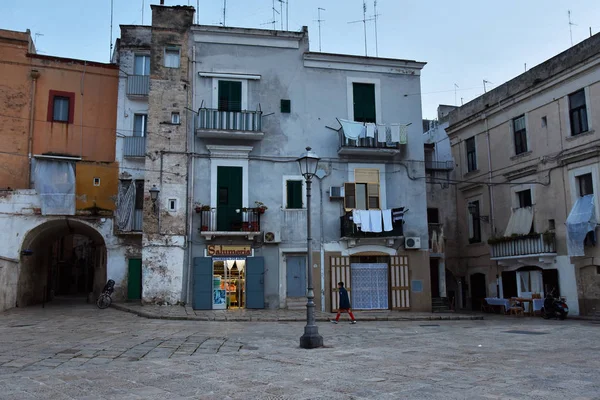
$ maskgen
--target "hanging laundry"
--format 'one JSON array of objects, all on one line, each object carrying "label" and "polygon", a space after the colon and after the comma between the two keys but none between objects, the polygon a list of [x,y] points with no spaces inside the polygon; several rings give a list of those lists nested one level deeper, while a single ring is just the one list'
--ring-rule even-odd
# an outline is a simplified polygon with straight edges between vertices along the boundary
[{"label": "hanging laundry", "polygon": [[361,224],[361,231],[366,232],[373,232],[371,223],[370,219],[370,215],[368,210],[357,210],[360,216]]},{"label": "hanging laundry", "polygon": [[338,119],[338,121],[342,127],[343,132],[345,137],[350,140],[356,140],[360,138],[365,137],[365,127],[363,123],[356,122],[342,119]]},{"label": "hanging laundry", "polygon": [[383,231],[382,224],[382,214],[381,210],[369,210],[370,219],[371,231],[376,233],[380,233]]},{"label": "hanging laundry", "polygon": [[359,228],[360,228],[362,223],[361,220],[361,213],[359,212],[360,211],[355,209],[353,210],[352,211],[352,218],[355,225]]},{"label": "hanging laundry", "polygon": [[403,220],[403,216],[406,211],[408,211],[409,210],[405,210],[404,207],[402,207],[398,208],[392,209],[392,219],[393,223],[395,223]]},{"label": "hanging laundry", "polygon": [[366,137],[369,138],[375,138],[376,126],[374,123],[367,123],[366,126]]},{"label": "hanging laundry", "polygon": [[382,210],[383,221],[383,225],[384,231],[388,232],[393,230],[392,215],[392,210],[388,209],[384,210]]},{"label": "hanging laundry", "polygon": [[386,143],[389,135],[389,126],[383,125],[378,125],[378,130],[377,141],[380,143]]},{"label": "hanging laundry", "polygon": [[407,144],[408,130],[408,125],[400,125],[400,132],[399,143],[402,144]]},{"label": "hanging laundry", "polygon": [[400,140],[400,125],[398,124],[392,124],[390,127],[390,142],[393,143],[398,143]]}]

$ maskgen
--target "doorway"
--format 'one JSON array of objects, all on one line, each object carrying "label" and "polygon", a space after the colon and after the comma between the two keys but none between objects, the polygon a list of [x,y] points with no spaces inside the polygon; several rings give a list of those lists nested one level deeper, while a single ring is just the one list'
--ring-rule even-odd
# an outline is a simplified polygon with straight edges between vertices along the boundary
[{"label": "doorway", "polygon": [[243,171],[243,167],[237,167],[217,166],[217,231],[234,231],[238,225],[241,229],[242,219],[242,211]]},{"label": "doorway", "polygon": [[226,259],[222,260],[213,260],[213,309],[240,309],[245,307],[246,303],[245,299],[246,293],[246,272],[245,268],[246,264],[246,259]]},{"label": "doorway", "polygon": [[286,256],[286,282],[287,288],[286,293],[286,297],[291,298],[304,298],[306,293],[307,284],[306,277],[306,256]]},{"label": "doorway", "polygon": [[432,299],[435,298],[439,298],[440,289],[439,286],[439,260],[430,257],[430,267],[431,289],[431,295]]},{"label": "doorway", "polygon": [[129,259],[128,264],[128,277],[127,296],[128,300],[140,300],[142,293],[142,259]]},{"label": "doorway", "polygon": [[486,278],[485,274],[481,273],[476,273],[471,275],[470,280],[471,292],[471,296],[472,310],[480,310],[483,301],[487,295],[486,284]]}]

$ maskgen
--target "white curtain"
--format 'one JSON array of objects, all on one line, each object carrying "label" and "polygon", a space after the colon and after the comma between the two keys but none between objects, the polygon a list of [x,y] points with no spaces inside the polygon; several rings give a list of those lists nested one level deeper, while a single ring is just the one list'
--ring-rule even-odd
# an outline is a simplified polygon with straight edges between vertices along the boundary
[{"label": "white curtain", "polygon": [[75,168],[72,162],[53,160],[36,160],[34,176],[35,176],[35,188],[41,199],[41,207],[42,215],[75,215]]},{"label": "white curtain", "polygon": [[511,216],[504,235],[506,238],[514,234],[520,235],[524,235],[528,234],[531,230],[533,219],[533,211],[532,207],[522,207],[524,208],[519,208],[512,212],[511,211]]},{"label": "white curtain", "polygon": [[135,200],[136,198],[135,183],[130,180],[125,181],[121,181],[119,188],[117,214],[116,212],[117,226],[118,230],[125,232],[132,231],[133,225]]},{"label": "white curtain", "polygon": [[594,195],[587,195],[578,199],[574,205],[566,221],[567,229],[567,248],[569,256],[585,256],[584,241],[587,233],[595,229],[597,221],[595,213]]},{"label": "white curtain", "polygon": [[519,271],[517,272],[518,284],[518,296],[521,297],[527,297],[527,294],[531,295],[530,272],[531,271]]}]

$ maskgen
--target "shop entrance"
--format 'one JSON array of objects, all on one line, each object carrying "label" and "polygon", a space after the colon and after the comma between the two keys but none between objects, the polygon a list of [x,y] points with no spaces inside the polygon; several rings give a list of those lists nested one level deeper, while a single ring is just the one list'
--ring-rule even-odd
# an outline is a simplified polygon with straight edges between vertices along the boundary
[{"label": "shop entrance", "polygon": [[246,292],[246,259],[237,258],[235,259],[213,259],[213,309],[236,309],[245,308],[246,304],[245,298]]}]

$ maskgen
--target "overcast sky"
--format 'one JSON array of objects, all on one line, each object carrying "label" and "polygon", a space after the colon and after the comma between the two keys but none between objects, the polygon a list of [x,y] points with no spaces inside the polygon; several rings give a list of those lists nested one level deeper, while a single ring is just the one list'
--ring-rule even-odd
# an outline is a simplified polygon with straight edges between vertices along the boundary
[{"label": "overcast sky", "polygon": [[[589,38],[589,28],[595,34],[600,32],[600,0],[411,0],[377,0],[379,56],[424,61],[428,63],[422,73],[423,117],[428,118],[436,117],[437,104],[455,104],[455,84],[458,85],[456,100],[459,105],[462,98],[465,103],[483,93],[483,80],[489,80],[488,89],[523,73],[526,64],[529,69],[571,46],[567,11],[571,9],[573,44]],[[110,0],[1,0],[0,28],[38,33],[36,44],[40,53],[105,62],[109,62],[110,46]],[[322,51],[329,52],[364,55],[363,23],[348,23],[363,19],[362,0],[289,0],[289,30],[297,30],[308,24],[312,51],[319,51],[317,9],[322,6]],[[272,0],[227,0],[227,26],[272,28]],[[142,24],[142,3],[144,3],[144,24],[150,24],[150,4],[158,4],[160,0],[114,0],[113,42],[119,35],[118,24]],[[200,0],[200,24],[214,24],[222,23],[222,0]],[[375,55],[375,28],[372,20],[367,25],[368,55]],[[196,6],[197,0],[165,0],[166,5],[188,4]],[[372,17],[374,0],[367,0],[367,18]],[[281,28],[279,15],[275,13],[277,30]],[[276,8],[280,10],[279,1],[275,0]]]}]

